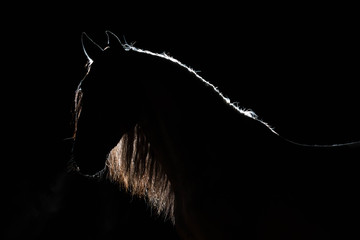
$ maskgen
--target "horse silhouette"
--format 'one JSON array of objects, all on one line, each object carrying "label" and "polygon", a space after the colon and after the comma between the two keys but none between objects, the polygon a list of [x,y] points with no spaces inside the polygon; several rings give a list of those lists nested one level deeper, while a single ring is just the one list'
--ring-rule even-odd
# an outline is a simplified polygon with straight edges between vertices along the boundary
[{"label": "horse silhouette", "polygon": [[[358,143],[322,146],[312,146],[297,144],[280,136],[253,112],[239,107],[228,99],[214,86],[199,76],[197,72],[166,54],[159,54],[144,50],[122,41],[114,34],[107,30],[108,44],[104,49],[83,33],[82,38],[84,52],[88,59],[86,75],[81,81],[75,93],[73,151],[70,168],[88,177],[107,177],[132,194],[144,198],[157,213],[175,224],[180,236],[185,239],[315,239],[336,236],[347,231],[345,208],[355,202],[356,196],[353,190],[358,176],[351,167],[359,152]],[[336,205],[348,203],[341,208]]]}]

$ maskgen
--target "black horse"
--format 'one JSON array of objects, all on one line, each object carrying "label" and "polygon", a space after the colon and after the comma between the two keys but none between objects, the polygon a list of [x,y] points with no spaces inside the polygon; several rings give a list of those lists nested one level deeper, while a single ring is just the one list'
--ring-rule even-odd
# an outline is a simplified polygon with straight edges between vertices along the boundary
[{"label": "black horse", "polygon": [[205,80],[193,70],[170,56],[136,48],[132,44],[123,43],[112,32],[106,32],[109,46],[102,48],[83,33],[82,38],[85,54],[88,58],[87,73],[80,83],[75,95],[73,158],[71,162],[71,168],[89,177],[106,176],[132,194],[144,197],[157,212],[173,222],[183,239],[323,239],[351,232],[350,220],[351,212],[358,212],[355,208],[357,200],[356,187],[358,180],[354,164],[360,154],[356,143],[330,146],[309,146],[294,143],[280,136],[264,122],[259,120],[255,113],[239,107],[228,99],[214,86]]}]

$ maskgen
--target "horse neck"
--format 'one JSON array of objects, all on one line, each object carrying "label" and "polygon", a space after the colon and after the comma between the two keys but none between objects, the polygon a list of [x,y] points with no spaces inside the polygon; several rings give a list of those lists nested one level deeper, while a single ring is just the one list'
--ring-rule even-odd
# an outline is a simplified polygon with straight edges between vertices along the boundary
[{"label": "horse neck", "polygon": [[219,168],[231,168],[235,162],[230,162],[230,156],[240,148],[241,144],[245,147],[263,131],[268,131],[256,121],[237,112],[224,101],[211,87],[207,87],[201,80],[181,67],[169,64],[168,68],[164,68],[151,78],[154,81],[146,81],[147,97],[148,111],[147,115],[152,138],[158,150],[158,155],[162,155],[162,162],[171,178],[176,179],[177,183],[188,185],[198,173],[206,171],[213,172],[220,161],[228,161],[229,166],[222,163]]}]

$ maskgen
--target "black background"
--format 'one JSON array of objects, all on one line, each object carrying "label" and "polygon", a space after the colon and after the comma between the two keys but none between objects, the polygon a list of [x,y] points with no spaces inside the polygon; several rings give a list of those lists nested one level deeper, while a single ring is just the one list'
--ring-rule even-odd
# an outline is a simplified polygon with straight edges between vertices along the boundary
[{"label": "black background", "polygon": [[354,14],[351,6],[322,5],[318,6],[286,6],[200,5],[196,7],[180,2],[165,7],[140,8],[129,3],[117,5],[101,4],[89,7],[88,3],[70,12],[66,6],[50,6],[45,13],[25,15],[19,13],[9,20],[11,27],[3,28],[4,38],[3,51],[7,60],[3,77],[2,98],[3,127],[5,146],[3,158],[3,215],[6,221],[5,238],[42,238],[53,239],[65,237],[76,237],[94,239],[112,239],[130,236],[135,239],[146,236],[168,239],[173,235],[172,228],[160,219],[151,216],[151,212],[142,201],[132,199],[109,183],[84,180],[80,176],[65,174],[66,163],[69,158],[70,148],[67,140],[72,135],[71,114],[75,88],[85,72],[86,59],[83,53],[80,40],[81,33],[85,32],[103,47],[106,43],[105,30],[110,30],[119,36],[125,36],[128,43],[135,42],[135,46],[157,52],[166,52],[196,70],[200,70],[203,77],[218,87],[228,97],[242,106],[253,110],[283,136],[302,143],[315,144],[341,143],[360,140],[360,127],[358,83],[359,77],[358,16]]}]

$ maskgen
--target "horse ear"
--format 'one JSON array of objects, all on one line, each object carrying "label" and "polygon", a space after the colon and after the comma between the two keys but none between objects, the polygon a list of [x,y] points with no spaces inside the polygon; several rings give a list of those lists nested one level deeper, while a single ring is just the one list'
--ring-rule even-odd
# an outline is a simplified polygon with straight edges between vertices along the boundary
[{"label": "horse ear", "polygon": [[88,59],[90,63],[92,63],[94,58],[95,58],[99,55],[105,50],[102,48],[97,44],[84,32],[83,32],[81,36],[81,41],[84,53]]},{"label": "horse ear", "polygon": [[124,50],[124,45],[120,40],[117,35],[116,36],[113,32],[109,31],[104,32],[106,33],[108,40],[108,45],[113,52],[114,48],[116,50]]}]

